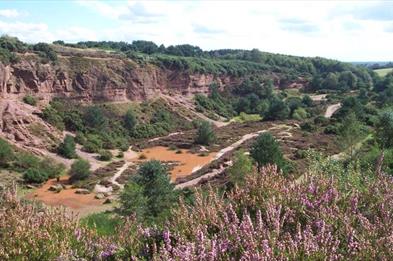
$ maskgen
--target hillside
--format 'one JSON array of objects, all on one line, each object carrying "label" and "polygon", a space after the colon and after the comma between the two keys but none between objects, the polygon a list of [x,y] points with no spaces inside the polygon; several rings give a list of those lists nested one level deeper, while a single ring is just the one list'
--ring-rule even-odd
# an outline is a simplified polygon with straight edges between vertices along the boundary
[{"label": "hillside", "polygon": [[393,73],[381,76],[366,68],[323,58],[298,57],[251,50],[227,50],[203,51],[198,46],[182,45],[163,47],[147,41],[121,42],[84,42],[70,44],[60,41],[30,45],[8,36],[2,36],[0,44],[0,260],[11,260],[339,260],[391,260],[393,251],[391,227],[393,219],[392,183],[393,167]]}]

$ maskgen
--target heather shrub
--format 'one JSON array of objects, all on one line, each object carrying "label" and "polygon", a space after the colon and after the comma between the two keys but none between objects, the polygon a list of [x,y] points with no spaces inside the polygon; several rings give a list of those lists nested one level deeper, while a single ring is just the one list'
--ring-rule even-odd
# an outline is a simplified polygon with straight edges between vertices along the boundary
[{"label": "heather shrub", "polygon": [[25,95],[27,96],[23,97],[23,102],[25,102],[25,103],[30,105],[35,106],[37,105],[37,101],[38,102],[36,97],[29,95]]}]

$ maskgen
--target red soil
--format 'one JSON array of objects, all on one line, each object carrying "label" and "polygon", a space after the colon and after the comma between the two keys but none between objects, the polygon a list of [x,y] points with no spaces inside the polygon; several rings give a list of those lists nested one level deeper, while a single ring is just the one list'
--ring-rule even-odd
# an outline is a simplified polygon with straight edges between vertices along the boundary
[{"label": "red soil", "polygon": [[183,153],[177,153],[173,150],[169,150],[167,147],[160,146],[144,149],[139,155],[145,155],[148,160],[154,159],[162,161],[175,161],[180,163],[179,165],[175,166],[173,170],[171,170],[171,179],[176,180],[177,178],[184,177],[190,175],[195,168],[204,166],[205,165],[212,161],[216,153],[211,153],[206,156],[201,156],[197,154],[192,153],[187,150],[182,149],[181,152]]},{"label": "red soil", "polygon": [[48,190],[50,186],[58,184],[58,182],[54,179],[49,180],[41,187],[30,193],[26,195],[26,198],[32,200],[36,200],[50,206],[64,206],[70,208],[74,210],[80,210],[85,208],[89,208],[102,205],[104,200],[99,200],[94,198],[95,194],[91,193],[86,195],[78,194],[75,193],[76,189],[70,188],[68,177],[63,177],[60,179],[60,183],[66,185],[66,189],[64,189],[58,193]]}]

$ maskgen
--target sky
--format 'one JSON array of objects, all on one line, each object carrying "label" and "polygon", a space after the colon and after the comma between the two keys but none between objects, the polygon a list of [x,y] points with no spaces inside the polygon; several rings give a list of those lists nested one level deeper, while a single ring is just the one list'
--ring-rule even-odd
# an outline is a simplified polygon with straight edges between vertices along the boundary
[{"label": "sky", "polygon": [[249,49],[256,48],[262,51],[303,56],[318,56],[347,61],[393,61],[393,1],[256,1],[112,1],[73,0],[43,1],[1,0],[0,5],[0,33],[18,37],[20,40],[31,43],[60,41],[73,42],[92,40],[97,41],[105,40],[116,41],[150,40],[163,45],[189,44],[196,45],[205,50],[222,49]]}]

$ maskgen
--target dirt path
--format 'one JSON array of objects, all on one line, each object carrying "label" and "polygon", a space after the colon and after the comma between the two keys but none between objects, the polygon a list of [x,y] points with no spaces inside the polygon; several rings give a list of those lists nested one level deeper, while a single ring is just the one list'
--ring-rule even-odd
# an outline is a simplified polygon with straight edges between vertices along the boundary
[{"label": "dirt path", "polygon": [[342,103],[336,103],[338,104],[334,104],[329,106],[328,107],[326,111],[324,116],[327,118],[331,118],[334,113],[339,109],[340,109],[342,105],[340,104]]},{"label": "dirt path", "polygon": [[321,94],[317,95],[310,95],[310,98],[314,101],[322,101],[326,100],[326,98],[327,94]]}]

